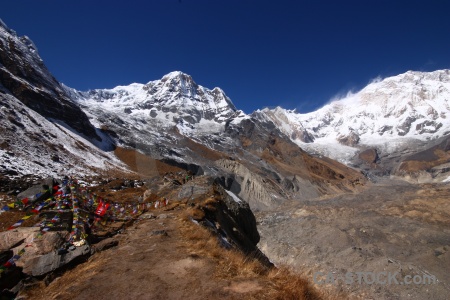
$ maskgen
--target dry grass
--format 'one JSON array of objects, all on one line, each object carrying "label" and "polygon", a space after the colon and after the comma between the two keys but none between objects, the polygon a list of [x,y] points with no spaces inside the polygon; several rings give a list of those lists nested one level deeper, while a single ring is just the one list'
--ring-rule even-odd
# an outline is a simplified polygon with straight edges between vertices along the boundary
[{"label": "dry grass", "polygon": [[269,280],[269,285],[267,289],[263,294],[261,294],[259,299],[321,299],[328,298],[322,293],[316,290],[311,284],[308,280],[299,275],[294,273],[284,266],[280,268],[271,270],[267,276],[266,276]]},{"label": "dry grass", "polygon": [[195,220],[199,221],[203,219],[205,216],[205,212],[201,209],[198,207],[187,208],[185,215],[185,218],[189,218],[190,217]]},{"label": "dry grass", "polygon": [[[309,281],[300,275],[294,273],[286,268],[274,268],[270,269],[262,265],[257,259],[246,256],[242,253],[235,250],[226,250],[219,245],[217,237],[205,228],[191,222],[190,219],[195,217],[190,213],[198,213],[193,209],[186,211],[181,218],[182,224],[180,227],[184,241],[184,247],[190,251],[192,257],[202,257],[212,259],[215,263],[216,267],[214,275],[217,279],[228,280],[235,282],[255,282],[258,287],[251,291],[242,295],[242,299],[306,299],[310,300],[317,299],[338,299],[343,298],[342,295],[333,296],[317,290]],[[203,202],[211,204],[212,199],[208,199]]]}]

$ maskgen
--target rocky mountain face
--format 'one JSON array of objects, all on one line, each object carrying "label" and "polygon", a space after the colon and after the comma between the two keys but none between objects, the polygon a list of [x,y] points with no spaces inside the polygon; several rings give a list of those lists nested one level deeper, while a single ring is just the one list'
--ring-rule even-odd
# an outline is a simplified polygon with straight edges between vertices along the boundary
[{"label": "rocky mountain face", "polygon": [[[352,189],[364,182],[363,175],[342,165],[333,167],[314,158],[303,152],[273,124],[264,124],[236,109],[228,97],[218,87],[211,90],[196,84],[189,75],[176,71],[166,75],[160,80],[152,81],[146,84],[133,84],[108,90],[97,90],[82,92],[67,88],[66,89],[90,117],[93,123],[114,138],[116,145],[136,149],[148,156],[189,170],[196,174],[204,174],[221,177],[228,188],[250,203],[252,209],[268,209],[282,203],[286,197],[292,197],[300,190],[316,195],[328,192],[338,186],[337,190]],[[344,184],[328,181],[336,171],[344,178],[349,179]],[[283,153],[283,148],[274,149],[274,143],[282,144],[293,149],[290,154]],[[318,163],[323,167],[313,175],[314,171],[308,169],[310,163]],[[298,154],[299,159],[292,158]]]},{"label": "rocky mountain face", "polygon": [[231,101],[220,88],[215,88],[210,90],[195,83],[191,76],[179,71],[175,71],[165,75],[162,79],[153,81],[146,84],[132,84],[128,86],[121,86],[108,90],[93,90],[86,92],[79,92],[71,90],[79,102],[86,105],[95,105],[118,114],[122,113],[134,117],[140,116],[150,120],[155,119],[166,125],[171,126],[175,125],[182,129],[188,130],[203,122],[214,121],[219,124],[233,116],[241,114],[241,111],[237,111]]},{"label": "rocky mountain face", "polygon": [[[109,137],[100,133],[103,138],[102,142],[93,142],[74,131],[64,122],[57,120],[49,120],[34,110],[26,106],[0,84],[0,141],[0,175],[12,177],[20,177],[24,175],[43,177],[48,176],[58,177],[67,174],[89,174],[108,169],[126,169],[125,165],[118,160],[112,153],[113,146]],[[13,187],[9,187],[6,180],[0,190],[7,193]]]},{"label": "rocky mountain face", "polygon": [[[86,115],[72,99],[62,86],[50,73],[37,53],[37,49],[28,37],[18,37],[15,32],[7,27],[4,23],[0,22],[0,163],[0,177],[29,175],[36,176],[56,176],[66,174],[86,174],[111,168],[116,169],[125,169],[125,165],[118,160],[111,152],[114,147],[110,138],[94,128]],[[1,189],[6,189],[6,182]]]},{"label": "rocky mountain face", "polygon": [[256,111],[253,115],[263,122],[272,122],[293,141],[308,151],[327,156],[357,167],[361,164],[360,153],[370,149],[377,152],[377,156],[381,161],[383,170],[388,173],[398,166],[392,161],[398,161],[399,156],[405,157],[416,152],[425,150],[431,141],[447,136],[450,130],[450,70],[440,70],[432,72],[408,72],[371,83],[356,94],[349,94],[344,98],[333,102],[314,112],[303,114],[278,107],[274,109],[265,109]]},{"label": "rocky mountain face", "polygon": [[424,140],[439,137],[449,133],[450,123],[448,119],[450,111],[450,70],[439,70],[429,73],[412,71],[376,82],[370,84],[356,94],[348,94],[345,98],[335,101],[312,113],[303,114],[283,109],[279,107],[273,110],[265,109],[256,113],[276,122],[293,140],[305,143],[318,143],[333,140],[348,146],[354,146],[360,144],[376,145],[399,137],[415,138]]},{"label": "rocky mountain face", "polygon": [[46,118],[61,120],[79,132],[90,138],[100,139],[97,135],[95,130],[84,113],[80,109],[77,105],[72,102],[70,97],[65,91],[57,80],[51,75],[38,54],[37,49],[33,42],[26,36],[18,37],[14,31],[10,29],[2,22],[0,22],[0,84],[16,98],[28,107],[34,110]]}]

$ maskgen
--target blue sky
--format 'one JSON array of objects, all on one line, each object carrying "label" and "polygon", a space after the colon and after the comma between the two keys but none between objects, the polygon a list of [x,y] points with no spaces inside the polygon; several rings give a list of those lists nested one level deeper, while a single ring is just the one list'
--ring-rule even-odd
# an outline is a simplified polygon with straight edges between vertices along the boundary
[{"label": "blue sky", "polygon": [[361,0],[355,1],[311,1],[289,0],[272,1],[228,0],[209,0],[85,1],[14,0],[1,2],[0,18],[20,35],[27,35],[35,42],[46,65],[58,80],[76,89],[110,88],[135,82],[143,83],[160,78],[171,71],[178,70],[190,74],[197,83],[209,88],[220,86],[239,109],[249,113],[258,108],[280,106],[305,112],[321,107],[333,97],[363,88],[372,78],[396,75],[410,70],[425,71],[450,68],[450,0],[404,1]]}]

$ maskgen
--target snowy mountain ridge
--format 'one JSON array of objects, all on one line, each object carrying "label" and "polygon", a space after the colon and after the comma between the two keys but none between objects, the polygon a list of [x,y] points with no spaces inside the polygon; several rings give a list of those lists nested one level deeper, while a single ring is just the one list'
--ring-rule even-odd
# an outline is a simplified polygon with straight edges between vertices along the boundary
[{"label": "snowy mountain ridge", "polygon": [[[253,116],[274,122],[279,128],[295,142],[302,147],[315,150],[333,145],[350,155],[356,151],[359,146],[364,145],[378,146],[394,141],[399,142],[414,139],[425,141],[447,135],[450,131],[450,70],[439,70],[432,72],[415,72],[411,71],[371,83],[357,93],[348,95],[344,98],[330,103],[313,112],[302,114],[279,107],[272,109],[265,109],[256,111]],[[338,158],[343,154],[338,151],[330,157]],[[332,153],[328,150],[326,154]]]},{"label": "snowy mountain ridge", "polygon": [[[120,120],[114,125],[123,128],[135,128],[132,139],[141,143],[149,133],[157,140],[161,137],[160,132],[172,128],[177,128],[180,133],[199,141],[211,140],[209,135],[223,133],[227,123],[237,124],[241,121],[252,117],[264,122],[272,123],[298,145],[309,152],[324,155],[348,164],[360,149],[366,147],[377,147],[385,152],[394,152],[415,140],[424,141],[431,140],[447,135],[450,131],[450,70],[439,70],[432,72],[409,72],[380,80],[374,81],[358,92],[332,102],[313,112],[304,114],[281,108],[257,110],[249,116],[237,109],[221,89],[215,88],[211,90],[196,84],[191,76],[179,71],[171,72],[160,79],[143,84],[134,83],[127,86],[119,86],[112,89],[99,89],[86,92],[71,91],[86,113],[92,117],[91,121],[98,127],[114,123],[113,119]],[[206,143],[211,148],[215,147]]]},{"label": "snowy mountain ridge", "polygon": [[103,169],[126,170],[126,166],[112,153],[114,146],[110,137],[94,127],[89,121],[88,117],[73,100],[70,94],[65,92],[65,87],[56,80],[45,66],[33,42],[26,36],[19,37],[14,30],[10,29],[0,19],[0,178],[5,174],[9,176],[33,175],[38,176],[59,176],[63,174],[91,174]]},{"label": "snowy mountain ridge", "polygon": [[102,115],[101,111],[112,113],[121,119],[139,128],[168,128],[177,127],[180,132],[187,135],[191,135],[197,132],[222,130],[226,121],[236,117],[245,117],[244,113],[236,108],[231,101],[221,89],[217,87],[211,90],[195,83],[191,76],[179,71],[174,71],[164,76],[159,80],[150,81],[146,84],[133,83],[127,86],[118,86],[112,89],[99,89],[83,92],[67,88],[79,104],[83,106],[85,110],[95,115]]},{"label": "snowy mountain ridge", "polygon": [[[449,119],[450,71],[442,70],[428,73],[418,72],[409,72],[372,83],[357,93],[331,103],[312,113],[302,114],[281,108],[257,110],[249,116],[237,109],[220,88],[209,89],[195,83],[191,76],[179,71],[172,72],[159,79],[143,84],[135,83],[110,89],[99,89],[83,92],[72,89],[58,82],[46,68],[33,43],[27,37],[18,37],[15,32],[0,23],[0,92],[4,106],[3,127],[9,131],[1,136],[8,141],[3,144],[5,161],[10,152],[18,159],[21,147],[13,139],[15,132],[24,131],[24,139],[36,148],[43,147],[50,150],[42,153],[50,159],[42,167],[36,162],[32,167],[44,172],[47,165],[58,169],[60,157],[74,155],[69,159],[72,166],[86,155],[77,150],[91,151],[100,163],[96,166],[100,169],[113,153],[103,156],[102,151],[111,152],[115,147],[133,149],[151,157],[175,164],[192,165],[203,165],[207,154],[209,158],[208,167],[212,173],[217,172],[214,162],[224,155],[247,155],[245,159],[254,160],[266,149],[270,154],[280,158],[277,140],[286,147],[291,147],[292,141],[307,151],[324,155],[346,163],[367,145],[387,145],[382,152],[391,153],[397,151],[395,147],[406,139],[426,141],[444,136],[450,131]],[[69,139],[76,146],[69,148],[53,147],[52,137],[60,135],[59,130],[63,133],[60,139]],[[49,133],[43,139],[39,132],[40,123],[45,123]],[[20,110],[21,104],[42,117],[40,122],[35,122],[38,118],[26,110]],[[30,150],[29,155],[23,158],[24,162],[38,153]],[[17,159],[9,160],[12,164],[3,168],[11,169]],[[407,153],[402,150],[397,156]],[[71,135],[65,128],[76,135]]]}]

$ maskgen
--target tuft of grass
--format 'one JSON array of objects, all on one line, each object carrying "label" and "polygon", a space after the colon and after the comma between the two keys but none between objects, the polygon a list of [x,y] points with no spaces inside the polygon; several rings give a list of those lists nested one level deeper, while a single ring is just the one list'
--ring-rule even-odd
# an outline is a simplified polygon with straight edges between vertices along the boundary
[{"label": "tuft of grass", "polygon": [[181,219],[183,224],[180,227],[184,241],[184,246],[190,251],[192,256],[212,259],[216,262],[215,277],[223,280],[238,281],[257,281],[262,288],[242,295],[242,299],[291,299],[300,300],[339,299],[346,298],[345,295],[331,296],[325,292],[317,290],[308,279],[291,271],[285,267],[269,269],[261,264],[257,259],[247,256],[240,252],[235,250],[227,250],[221,247],[216,236],[207,229],[192,222],[192,214],[196,209],[191,209],[186,212]]},{"label": "tuft of grass", "polygon": [[218,208],[216,208],[217,202],[216,198],[210,197],[206,199],[201,203],[201,206],[208,210],[208,211],[213,212]]},{"label": "tuft of grass", "polygon": [[187,209],[185,214],[183,214],[185,220],[189,220],[193,219],[197,221],[203,220],[204,216],[205,218],[205,213],[202,209],[197,206],[193,207],[191,207]]},{"label": "tuft of grass", "polygon": [[263,299],[303,299],[307,300],[324,299],[324,295],[315,289],[308,280],[298,274],[292,273],[287,267],[281,267],[270,271],[266,276],[269,283],[265,292],[259,296]]}]

